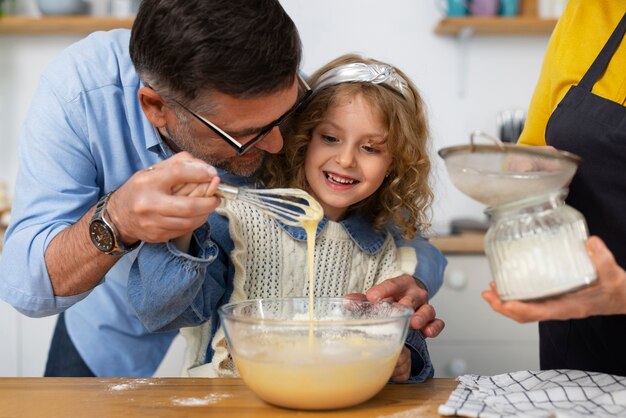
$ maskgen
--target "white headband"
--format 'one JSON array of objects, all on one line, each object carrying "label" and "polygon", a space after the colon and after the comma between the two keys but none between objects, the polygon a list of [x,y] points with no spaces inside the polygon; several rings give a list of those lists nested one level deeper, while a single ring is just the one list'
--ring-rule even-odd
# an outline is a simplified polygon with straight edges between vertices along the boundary
[{"label": "white headband", "polygon": [[392,88],[406,98],[408,93],[408,85],[405,79],[400,76],[393,68],[387,65],[377,64],[351,63],[334,68],[322,74],[319,78],[311,87],[314,92],[327,86],[350,82],[361,82],[377,84],[384,84]]}]

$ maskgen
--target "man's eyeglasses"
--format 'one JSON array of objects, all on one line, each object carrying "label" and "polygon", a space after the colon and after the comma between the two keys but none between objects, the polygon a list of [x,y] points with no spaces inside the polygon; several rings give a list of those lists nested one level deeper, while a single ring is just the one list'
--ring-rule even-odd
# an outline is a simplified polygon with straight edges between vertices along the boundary
[{"label": "man's eyeglasses", "polygon": [[223,140],[236,150],[238,155],[242,154],[249,148],[269,134],[273,129],[279,126],[297,110],[308,99],[312,92],[312,90],[302,77],[298,74],[297,76],[300,87],[304,92],[292,107],[285,113],[277,119],[261,129],[258,134],[244,144],[242,144],[230,135],[213,123],[204,117],[200,115],[175,99],[170,98],[176,103],[210,129]]}]

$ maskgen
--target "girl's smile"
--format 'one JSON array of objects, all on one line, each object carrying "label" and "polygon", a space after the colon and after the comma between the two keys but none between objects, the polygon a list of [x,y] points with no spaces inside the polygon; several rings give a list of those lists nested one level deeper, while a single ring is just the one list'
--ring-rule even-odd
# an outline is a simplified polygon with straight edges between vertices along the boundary
[{"label": "girl's smile", "polygon": [[339,190],[343,190],[351,187],[359,183],[359,181],[355,179],[348,177],[343,176],[336,173],[328,172],[324,172],[328,183],[329,187],[338,189]]}]

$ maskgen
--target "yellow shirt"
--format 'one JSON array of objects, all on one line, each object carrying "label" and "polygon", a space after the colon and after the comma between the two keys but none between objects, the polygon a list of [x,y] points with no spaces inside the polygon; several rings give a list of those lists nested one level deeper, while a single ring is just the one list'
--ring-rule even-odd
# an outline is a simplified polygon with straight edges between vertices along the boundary
[{"label": "yellow shirt", "polygon": [[[546,145],[545,130],[551,114],[572,85],[578,84],[605,44],[626,11],[626,0],[569,0],[567,7],[557,24],[548,45],[539,79],[530,104],[527,121],[518,143],[529,145]],[[592,92],[596,95],[626,106],[626,38],[625,36],[609,63],[606,71],[593,87]]]}]

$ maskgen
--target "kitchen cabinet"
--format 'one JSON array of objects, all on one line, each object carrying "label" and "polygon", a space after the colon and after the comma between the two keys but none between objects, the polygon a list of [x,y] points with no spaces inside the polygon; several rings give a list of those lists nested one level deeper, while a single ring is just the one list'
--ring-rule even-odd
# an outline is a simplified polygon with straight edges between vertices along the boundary
[{"label": "kitchen cabinet", "polygon": [[[43,376],[47,354],[56,320],[56,317],[38,318],[31,318],[25,317],[4,301],[0,300],[0,331],[2,335],[2,342],[0,346],[0,377],[20,376]],[[0,262],[2,256],[0,251]]]},{"label": "kitchen cabinet", "polygon": [[119,28],[132,28],[133,18],[115,18],[109,17],[97,18],[89,16],[47,16],[39,18],[16,16],[4,16],[0,18],[0,34],[22,35],[67,34],[88,34],[95,31],[108,30]]},{"label": "kitchen cabinet", "polygon": [[[2,344],[0,344],[0,377],[34,377],[43,376],[49,347],[56,322],[56,316],[41,318],[29,318],[22,315],[5,302],[0,301],[0,329],[2,333]],[[177,336],[156,373],[154,377],[180,377],[184,355],[185,345],[182,337]]]},{"label": "kitchen cabinet", "polygon": [[18,343],[20,330],[18,328],[18,313],[4,302],[0,301],[0,329],[2,333],[2,342],[0,345],[0,377],[11,376],[19,376],[18,367],[19,362]]},{"label": "kitchen cabinet", "polygon": [[530,369],[539,370],[539,352],[537,324],[519,324],[494,312],[481,296],[481,292],[488,289],[491,276],[487,258],[483,255],[447,255],[448,263],[442,288],[431,301],[437,312],[437,316],[446,322],[446,326],[441,335],[434,339],[427,339],[430,353],[435,367],[435,377],[453,377],[468,373],[484,375],[492,375],[512,371]]}]

